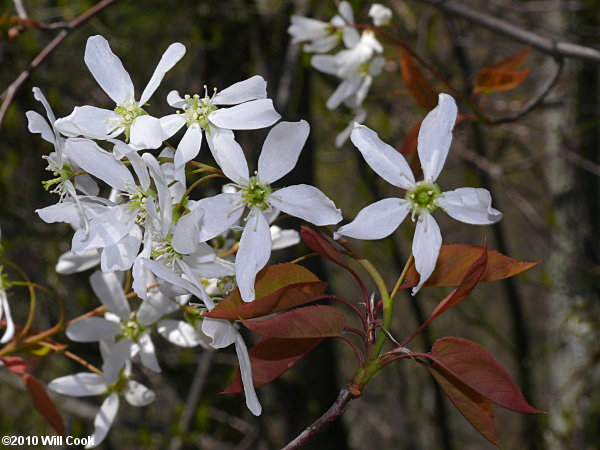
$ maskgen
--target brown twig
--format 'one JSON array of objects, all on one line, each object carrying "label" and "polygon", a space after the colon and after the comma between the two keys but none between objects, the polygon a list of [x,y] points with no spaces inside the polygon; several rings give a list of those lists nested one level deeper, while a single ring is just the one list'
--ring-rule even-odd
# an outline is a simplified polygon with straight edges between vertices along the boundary
[{"label": "brown twig", "polygon": [[502,34],[512,39],[532,46],[545,53],[553,55],[557,57],[571,57],[583,59],[595,62],[600,62],[600,51],[596,49],[569,42],[561,41],[536,34],[510,22],[504,20],[475,9],[469,6],[444,0],[414,0],[414,1],[430,5],[450,14],[466,19],[472,23],[486,28],[494,32]]},{"label": "brown twig", "polygon": [[343,413],[347,405],[352,399],[356,398],[347,388],[343,388],[340,392],[334,403],[327,412],[323,414],[320,418],[307,428],[294,439],[287,444],[282,450],[291,450],[300,448],[303,445],[308,442],[320,431],[332,422],[339,418]]},{"label": "brown twig", "polygon": [[66,24],[65,26],[47,46],[32,60],[28,68],[23,71],[7,88],[0,97],[4,99],[0,109],[0,125],[1,125],[7,112],[9,107],[12,103],[18,91],[34,70],[40,66],[56,49],[71,32],[83,24],[95,15],[118,0],[103,0],[87,11]]}]

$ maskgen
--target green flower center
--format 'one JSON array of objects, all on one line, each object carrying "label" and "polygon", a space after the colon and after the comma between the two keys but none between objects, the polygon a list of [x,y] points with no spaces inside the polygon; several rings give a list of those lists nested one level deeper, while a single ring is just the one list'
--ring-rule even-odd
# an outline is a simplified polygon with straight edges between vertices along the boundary
[{"label": "green flower center", "polygon": [[414,187],[406,193],[405,199],[409,202],[413,216],[426,212],[427,213],[431,213],[438,209],[437,198],[442,194],[441,190],[437,184],[421,181],[416,183]]},{"label": "green flower center", "polygon": [[162,262],[165,266],[172,267],[176,259],[181,259],[182,255],[175,250],[172,245],[172,239],[174,235],[170,234],[164,238],[157,236],[153,244],[151,255],[154,260]]},{"label": "green flower center", "polygon": [[133,341],[137,341],[138,337],[144,332],[144,328],[139,324],[135,318],[130,319],[121,321],[120,325],[121,327],[121,337],[129,339]]},{"label": "green flower center", "polygon": [[75,175],[75,171],[71,167],[64,164],[62,168],[54,167],[50,166],[45,169],[51,171],[56,178],[50,179],[51,180],[42,181],[45,190],[60,196],[59,202],[61,202],[67,194],[64,184]]},{"label": "green flower center", "polygon": [[124,391],[127,387],[128,382],[128,378],[122,373],[120,373],[118,378],[116,381],[109,385],[107,392],[108,393],[120,393]]},{"label": "green flower center", "polygon": [[[209,124],[208,117],[210,114],[218,109],[213,103],[214,93],[212,98],[207,95],[207,87],[204,85],[205,93],[204,97],[201,97],[197,94],[192,96],[188,95],[183,96],[187,103],[183,105],[183,112],[177,110],[177,114],[181,114],[186,121],[188,127],[196,123],[206,131],[209,131]],[[215,87],[214,94],[217,91]]]},{"label": "green flower center", "polygon": [[273,191],[269,184],[261,183],[256,176],[250,178],[247,185],[241,186],[241,192],[242,202],[250,208],[257,208],[261,210],[267,210],[270,206],[268,200]]},{"label": "green flower center", "polygon": [[118,104],[114,111],[121,117],[112,120],[113,125],[118,128],[124,128],[125,130],[126,139],[129,140],[130,138],[130,130],[134,120],[138,117],[147,114],[141,107],[138,102],[130,101],[125,101]]},{"label": "green flower center", "polygon": [[131,211],[138,210],[136,219],[135,220],[138,225],[144,225],[148,217],[147,205],[146,205],[148,197],[150,197],[151,193],[142,190],[140,186],[135,186],[134,191],[128,194],[128,209]]}]

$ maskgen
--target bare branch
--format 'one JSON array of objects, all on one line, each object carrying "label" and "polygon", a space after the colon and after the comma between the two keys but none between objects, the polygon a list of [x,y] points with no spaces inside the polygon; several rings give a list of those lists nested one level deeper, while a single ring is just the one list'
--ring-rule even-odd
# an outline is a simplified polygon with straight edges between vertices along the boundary
[{"label": "bare branch", "polygon": [[450,14],[464,18],[475,24],[482,26],[490,30],[504,35],[515,40],[532,46],[545,53],[553,55],[556,57],[570,57],[579,58],[595,62],[600,62],[600,51],[596,49],[569,42],[562,41],[542,36],[524,29],[514,24],[485,13],[474,9],[469,6],[443,0],[414,0],[414,1],[430,5]]},{"label": "bare branch", "polygon": [[28,68],[19,75],[14,82],[10,84],[0,97],[4,99],[0,111],[0,127],[9,107],[13,101],[19,89],[30,76],[33,71],[38,67],[51,55],[67,36],[71,32],[83,24],[95,15],[111,4],[118,0],[103,0],[84,13],[66,24],[65,29],[61,30],[53,40],[33,59]]}]

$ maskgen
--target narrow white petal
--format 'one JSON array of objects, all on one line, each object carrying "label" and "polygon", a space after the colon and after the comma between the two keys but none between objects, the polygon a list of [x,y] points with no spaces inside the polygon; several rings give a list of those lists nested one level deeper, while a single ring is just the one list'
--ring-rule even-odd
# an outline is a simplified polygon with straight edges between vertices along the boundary
[{"label": "narrow white petal", "polygon": [[93,219],[89,223],[89,232],[87,233],[81,229],[77,230],[73,237],[72,246],[72,251],[78,254],[91,249],[112,245],[116,243],[126,236],[135,225],[135,219],[137,215],[137,210],[131,210],[128,204],[122,204],[108,209],[103,213]]},{"label": "narrow white petal", "polygon": [[72,375],[61,377],[53,380],[47,385],[48,389],[61,394],[78,397],[83,396],[88,396],[99,395],[103,393],[108,389],[108,385],[104,377],[95,373],[82,372]]},{"label": "narrow white petal", "polygon": [[13,338],[15,329],[14,321],[13,321],[7,296],[3,289],[0,293],[0,319],[4,318],[6,322],[6,327],[4,332],[0,340],[0,345],[8,342]]},{"label": "narrow white petal", "polygon": [[480,225],[488,225],[499,221],[502,217],[502,213],[495,209],[491,205],[492,201],[490,193],[486,189],[480,188],[470,188],[466,187],[443,193],[437,200],[438,205],[449,215],[455,219],[465,223]]},{"label": "narrow white petal", "polygon": [[260,99],[265,99],[267,96],[266,88],[267,84],[263,77],[257,75],[248,79],[238,82],[219,92],[214,97],[213,102],[218,105],[234,105],[253,100]]},{"label": "narrow white petal", "polygon": [[185,46],[180,43],[172,43],[162,56],[152,76],[142,94],[139,103],[142,105],[146,103],[158,87],[167,72],[184,56],[186,51]]},{"label": "narrow white petal", "polygon": [[68,116],[57,120],[54,125],[56,129],[66,136],[82,136],[94,139],[99,139],[103,140],[116,136],[124,130],[115,128],[114,122],[120,118],[119,114],[111,110],[85,105],[87,106],[75,107],[72,113]]},{"label": "narrow white petal", "polygon": [[254,300],[255,296],[254,285],[256,273],[264,267],[268,261],[271,251],[271,236],[269,226],[261,211],[256,210],[252,210],[249,216],[240,241],[240,247],[236,259],[236,279],[243,300],[247,302]]},{"label": "narrow white petal", "polygon": [[125,70],[121,61],[112,51],[108,43],[105,38],[99,35],[95,35],[88,38],[85,51],[84,60],[88,68],[98,83],[114,102],[117,103],[134,98],[134,87],[128,72]]},{"label": "narrow white petal", "polygon": [[250,361],[247,348],[241,336],[237,333],[235,344],[236,351],[240,366],[240,371],[246,399],[246,404],[248,408],[255,416],[259,416],[262,412],[262,408],[258,399],[253,385],[252,372]]},{"label": "narrow white petal", "polygon": [[160,147],[163,142],[163,133],[159,119],[156,118],[149,115],[142,115],[135,118],[131,126],[130,133],[130,145],[135,148],[144,149],[155,149]]},{"label": "narrow white petal", "polygon": [[45,96],[41,90],[37,87],[32,87],[32,91],[34,94],[34,98],[40,102],[43,106],[46,112],[50,124],[54,123],[56,119],[53,111]]},{"label": "narrow white petal", "polygon": [[167,319],[159,322],[157,328],[157,332],[166,339],[173,344],[182,347],[194,347],[200,344],[196,330],[191,324],[180,320]]},{"label": "narrow white petal", "polygon": [[27,111],[26,116],[28,120],[28,130],[32,133],[40,134],[43,139],[55,145],[56,141],[56,137],[54,133],[47,120],[43,118],[40,114],[35,111]]},{"label": "narrow white petal", "polygon": [[167,96],[167,101],[169,105],[175,108],[181,108],[189,102],[183,98],[182,98],[177,90],[171,90]]},{"label": "narrow white petal", "polygon": [[438,177],[443,167],[451,144],[452,136],[452,132],[457,116],[457,107],[453,98],[446,94],[439,94],[439,99],[438,104],[432,111],[427,114],[421,125],[418,137],[418,152],[423,170],[425,181],[430,182],[434,182]]},{"label": "narrow white petal", "polygon": [[66,140],[65,150],[70,160],[82,169],[105,182],[112,187],[121,191],[126,191],[128,187],[135,186],[135,181],[131,173],[123,163],[115,158],[114,155],[100,148],[95,142],[88,139],[76,138],[72,138]]},{"label": "narrow white petal", "polygon": [[148,259],[143,260],[145,266],[150,270],[158,277],[173,285],[181,288],[188,292],[193,294],[202,300],[204,296],[201,290],[196,285],[185,280],[180,276],[165,266],[155,261]]},{"label": "narrow white petal", "polygon": [[158,321],[162,316],[178,310],[179,306],[173,300],[159,292],[150,292],[147,297],[142,303],[136,313],[136,317],[139,323],[144,327],[148,327]]},{"label": "narrow white petal", "polygon": [[327,99],[326,105],[328,109],[333,110],[337,108],[341,103],[347,100],[351,97],[356,94],[360,87],[362,82],[362,78],[359,75],[355,75],[342,81],[338,86],[331,96]]},{"label": "narrow white petal", "polygon": [[100,256],[96,250],[90,250],[80,255],[76,255],[70,251],[64,253],[60,256],[55,268],[56,272],[62,274],[67,275],[87,270],[98,265],[100,261]]},{"label": "narrow white petal", "polygon": [[[145,191],[149,190],[150,186],[150,179],[148,167],[146,163],[143,158],[137,151],[133,150],[126,155],[139,181],[140,187]],[[121,145],[115,146],[115,150],[118,148],[123,149],[124,147],[131,148],[125,144]]]},{"label": "narrow white petal", "polygon": [[202,322],[202,331],[204,334],[212,339],[210,346],[215,349],[227,347],[228,346],[235,342],[238,334],[233,325],[226,320],[206,318]]},{"label": "narrow white petal", "polygon": [[124,271],[129,270],[132,266],[138,254],[142,239],[142,233],[139,226],[134,226],[129,234],[125,236],[116,243],[104,247],[101,254],[101,269],[103,272]]},{"label": "narrow white petal", "polygon": [[177,180],[185,184],[185,164],[195,158],[198,154],[200,150],[202,141],[202,129],[196,125],[192,125],[194,126],[188,127],[177,148],[174,158],[174,169],[176,174]]},{"label": "narrow white petal", "polygon": [[416,269],[420,276],[420,280],[418,285],[412,289],[412,295],[415,295],[421,288],[434,271],[439,253],[442,243],[442,238],[439,227],[434,218],[429,214],[425,213],[420,215],[417,223],[412,247],[412,251],[414,256]]},{"label": "narrow white petal", "polygon": [[103,363],[102,368],[108,383],[112,383],[116,380],[121,370],[130,359],[134,343],[129,339],[122,339],[108,349],[108,354]]},{"label": "narrow white petal", "polygon": [[236,183],[242,183],[249,179],[249,172],[244,153],[240,145],[235,140],[233,132],[227,130],[211,127],[210,134],[206,136],[210,144],[211,150],[215,159],[227,177]]},{"label": "narrow white petal", "polygon": [[144,333],[139,336],[138,341],[140,348],[140,357],[143,365],[157,373],[161,371],[156,355],[154,345],[149,334],[150,333]]},{"label": "narrow white petal", "polygon": [[268,183],[272,183],[278,180],[291,171],[295,166],[297,162],[301,151],[308,137],[310,130],[309,124],[306,121],[302,120],[298,122],[281,122],[272,128],[266,138],[262,148],[258,163],[258,176],[261,182]]},{"label": "narrow white petal", "polygon": [[218,127],[233,130],[248,130],[268,127],[278,121],[281,116],[274,110],[272,99],[261,99],[251,101],[227,108],[220,109],[210,114],[208,118],[211,123]]},{"label": "narrow white petal", "polygon": [[179,114],[172,114],[160,118],[159,120],[163,134],[163,139],[167,139],[174,135],[178,131],[186,124],[186,120]]},{"label": "narrow white petal", "polygon": [[374,203],[362,209],[351,223],[345,225],[339,228],[334,235],[336,239],[340,236],[345,236],[365,240],[381,239],[393,233],[405,218],[409,212],[409,208],[407,202],[401,199],[395,198],[387,198]]},{"label": "narrow white petal", "polygon": [[121,319],[127,319],[131,312],[129,305],[125,297],[121,283],[117,276],[114,272],[106,273],[96,271],[90,278],[90,283],[93,291],[107,309],[113,313],[118,315]]},{"label": "narrow white petal", "polygon": [[241,202],[240,195],[223,193],[215,196],[203,199],[198,202],[198,206],[204,210],[204,214],[200,228],[200,232],[197,238],[200,242],[205,242],[217,236],[227,230],[240,219],[244,210],[244,206]]},{"label": "narrow white petal", "polygon": [[342,220],[341,212],[329,198],[317,188],[307,185],[301,184],[299,185],[291,186],[278,190],[270,196],[269,200],[271,204],[282,211],[302,219],[319,226],[335,224]]},{"label": "narrow white petal", "polygon": [[336,59],[333,55],[316,55],[311,58],[311,65],[316,69],[322,72],[327,74],[336,75],[338,70],[338,65]]},{"label": "narrow white petal", "polygon": [[116,337],[120,331],[120,326],[116,323],[100,317],[89,317],[73,322],[67,327],[66,334],[69,339],[78,342],[95,342]]},{"label": "narrow white petal", "polygon": [[95,418],[94,423],[94,432],[90,441],[86,448],[92,448],[97,446],[104,440],[110,429],[118,411],[119,405],[119,397],[117,393],[111,393],[103,402],[98,413]]},{"label": "narrow white petal", "polygon": [[351,140],[361,153],[365,160],[374,171],[384,179],[393,185],[405,189],[409,189],[415,184],[415,180],[409,165],[406,160],[397,150],[380,140],[377,134],[366,126],[356,123],[351,134]]},{"label": "narrow white petal", "polygon": [[65,202],[60,203],[43,208],[34,211],[39,215],[41,219],[47,223],[63,222],[76,225],[79,224],[81,217],[75,202],[69,202],[65,201]]},{"label": "narrow white petal", "polygon": [[126,388],[124,392],[124,396],[126,400],[130,405],[138,407],[147,406],[155,400],[156,396],[154,392],[145,386],[138,382],[134,380],[129,380],[127,384]]},{"label": "narrow white petal", "polygon": [[298,232],[294,230],[273,230],[279,228],[275,226],[271,226],[270,228],[272,239],[272,250],[276,250],[285,248],[293,246],[300,242],[300,236]]},{"label": "narrow white petal", "polygon": [[194,252],[198,245],[198,236],[200,235],[201,223],[204,214],[204,210],[196,205],[189,213],[181,217],[175,226],[175,229],[173,233],[172,244],[174,249],[181,254],[189,254]]}]

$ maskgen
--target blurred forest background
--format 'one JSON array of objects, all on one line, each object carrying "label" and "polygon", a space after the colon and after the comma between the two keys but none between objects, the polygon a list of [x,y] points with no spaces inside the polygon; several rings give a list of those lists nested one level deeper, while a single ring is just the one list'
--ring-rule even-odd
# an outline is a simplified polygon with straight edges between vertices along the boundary
[{"label": "blurred forest background", "polygon": [[[550,93],[525,116],[501,122],[466,121],[455,128],[453,146],[439,182],[444,191],[465,185],[490,189],[495,207],[504,213],[503,221],[492,227],[464,226],[441,214],[437,215],[445,243],[486,244],[513,258],[543,262],[515,279],[480,285],[461,306],[437,321],[413,342],[413,351],[428,351],[435,339],[448,335],[475,339],[511,371],[531,404],[549,413],[532,417],[496,409],[499,439],[505,449],[590,449],[600,447],[600,185],[600,58],[560,56],[560,45],[544,51],[534,46],[522,67],[531,69],[526,80],[514,89],[487,96],[481,106],[490,119],[509,117],[522,110],[545,89],[562,66]],[[285,0],[143,1],[118,0],[72,32],[20,88],[5,116],[0,135],[0,226],[6,257],[22,267],[30,278],[55,290],[64,299],[68,319],[99,305],[87,284],[91,271],[69,276],[56,275],[53,268],[59,255],[69,249],[72,232],[67,225],[47,225],[33,211],[57,200],[42,189],[46,163],[41,157],[51,151],[50,145],[27,131],[26,110],[43,111],[30,89],[37,85],[46,94],[58,118],[69,114],[77,104],[109,105],[109,101],[83,64],[84,41],[95,33],[106,37],[139,88],[145,85],[163,51],[173,41],[187,46],[187,56],[169,72],[151,102],[155,116],[171,113],[165,95],[173,88],[185,93],[203,92],[202,86],[223,88],[258,73],[267,80],[269,93],[284,121],[308,120],[312,133],[295,170],[283,180],[285,185],[302,182],[320,187],[342,210],[347,222],[363,207],[387,195],[390,186],[378,179],[349,141],[338,150],[333,139],[352,119],[351,114],[326,109],[325,102],[338,82],[310,68],[310,57],[290,42],[287,31],[292,13],[327,20],[337,12],[334,1]],[[102,448],[203,449],[280,448],[327,409],[356,368],[352,352],[343,342],[327,342],[282,378],[258,391],[264,411],[257,419],[245,409],[243,396],[218,395],[228,384],[237,363],[233,350],[213,352],[177,348],[155,339],[163,374],[140,370],[140,380],[157,392],[157,400],[145,409],[123,406]],[[483,27],[476,17],[487,17],[548,39],[600,49],[600,0],[454,0],[435,7],[436,1],[393,0],[380,2],[394,10],[392,32],[439,72],[464,96],[456,99],[463,114],[473,114],[464,99],[482,100],[472,94],[475,73],[526,47],[505,32]],[[476,433],[437,389],[425,369],[401,360],[377,375],[362,397],[350,403],[344,416],[306,447],[318,449],[477,449],[493,447]],[[365,123],[398,149],[408,132],[426,113],[411,97],[400,74],[397,50],[386,49],[387,62],[383,74],[375,79],[366,105],[369,115]],[[9,39],[10,17],[18,14],[11,0],[0,1],[0,92],[5,90],[59,31],[29,28]],[[17,376],[0,369],[0,434],[33,435],[54,434],[48,424],[36,413]],[[408,225],[383,241],[356,243],[393,284],[409,253],[412,229]],[[448,290],[428,288],[412,299],[407,292],[398,297],[392,334],[402,339],[424,320]],[[29,18],[45,24],[73,20],[96,3],[82,0],[23,1]],[[71,436],[89,436],[100,398],[56,399]],[[82,369],[59,354],[38,360],[35,373],[44,382]],[[347,298],[359,298],[335,267],[310,260],[311,268],[330,282],[330,291]],[[267,130],[238,134],[250,161],[255,161]],[[23,322],[29,308],[25,290],[11,290],[12,317]],[[96,347],[69,342],[63,335],[58,339],[92,363],[100,363]],[[56,321],[56,307],[47,298],[35,325],[42,330]],[[369,2],[352,1],[357,23],[368,23]],[[306,252],[306,247],[273,253],[273,261],[289,260]],[[437,92],[449,92],[446,86],[421,67]],[[462,15],[446,5],[458,5],[475,16]],[[289,220],[284,226],[299,227],[298,221]],[[207,160],[209,153],[204,147],[199,158]]]}]

